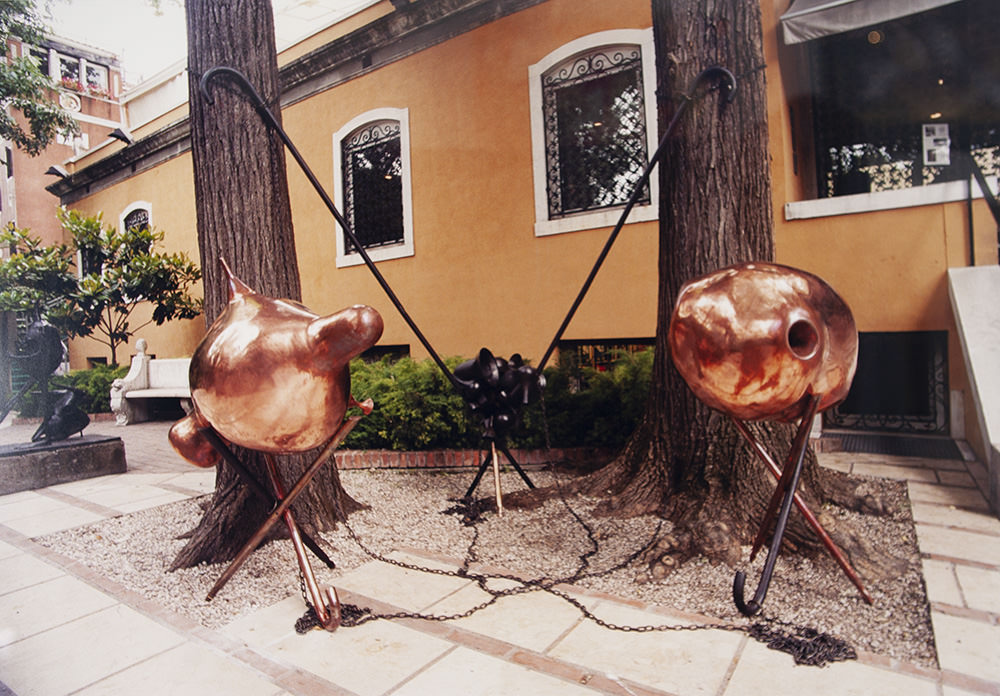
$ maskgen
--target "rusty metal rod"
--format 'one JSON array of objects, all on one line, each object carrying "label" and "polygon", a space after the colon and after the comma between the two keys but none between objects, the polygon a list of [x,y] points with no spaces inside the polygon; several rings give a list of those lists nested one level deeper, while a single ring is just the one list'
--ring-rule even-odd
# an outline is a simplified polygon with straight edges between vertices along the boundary
[{"label": "rusty metal rod", "polygon": [[[241,481],[246,485],[260,498],[273,507],[278,502],[275,498],[256,478],[232,451],[213,428],[204,428],[199,430],[202,435],[210,444],[237,473]],[[314,539],[305,532],[301,532],[304,544],[329,568],[336,568],[335,564]]]},{"label": "rusty metal rod", "polygon": [[[297,559],[300,571],[309,596],[312,602],[314,611],[321,626],[328,631],[334,631],[340,626],[340,609],[338,601],[331,606],[327,606],[327,600],[322,594],[307,555],[299,529],[290,510],[286,510],[283,515]],[[270,453],[265,453],[267,472],[275,493],[276,498],[280,501],[285,498],[285,491],[274,458]],[[333,588],[328,588],[328,596],[336,597]]]},{"label": "rusty metal rod", "polygon": [[340,428],[327,444],[311,465],[302,475],[286,497],[281,500],[254,535],[248,540],[226,570],[206,596],[206,600],[210,600],[216,595],[263,540],[273,526],[301,493],[326,461],[349,433],[360,419],[360,416],[352,416],[344,421]]},{"label": "rusty metal rod", "polygon": [[[842,551],[826,531],[799,493],[795,492],[793,500],[796,507],[819,538],[826,549],[835,560],[843,571],[858,589],[867,603],[874,604],[873,599],[864,586],[861,580]],[[782,472],[770,454],[753,436],[743,421],[733,418],[733,422],[756,454],[766,465],[768,469],[776,479],[780,480]]]}]

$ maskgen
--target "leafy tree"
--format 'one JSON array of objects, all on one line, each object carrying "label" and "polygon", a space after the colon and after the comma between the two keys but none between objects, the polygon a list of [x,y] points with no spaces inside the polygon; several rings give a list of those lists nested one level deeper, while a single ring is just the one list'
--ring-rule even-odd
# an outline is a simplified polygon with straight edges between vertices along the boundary
[{"label": "leafy tree", "polygon": [[[79,133],[79,128],[75,120],[58,106],[52,97],[55,86],[49,78],[41,73],[30,55],[0,61],[0,139],[10,140],[15,146],[33,156],[40,154],[54,139],[58,133]],[[5,52],[10,38],[18,38],[27,43],[38,44],[43,39],[44,28],[37,14],[33,0],[1,0],[0,5],[0,44]],[[27,124],[19,123],[13,111],[21,112]]]},{"label": "leafy tree", "polygon": [[0,244],[13,250],[9,258],[0,261],[0,310],[17,312],[25,315],[32,321],[49,317],[49,312],[60,299],[70,297],[78,284],[72,266],[72,253],[66,245],[43,246],[39,238],[31,236],[29,229],[11,227],[0,235]]},{"label": "leafy tree", "polygon": [[[201,277],[200,269],[183,253],[169,254],[155,252],[155,247],[165,237],[162,232],[143,227],[131,228],[120,232],[103,224],[101,214],[89,217],[63,208],[57,214],[71,244],[45,246],[26,229],[11,229],[0,235],[0,243],[11,246],[14,253],[0,263],[0,309],[26,313],[33,319],[44,318],[69,337],[97,335],[99,341],[110,347],[112,364],[117,364],[117,349],[139,330],[150,323],[162,324],[170,319],[191,319],[201,314],[201,300],[191,297],[189,290]],[[131,323],[133,311],[143,302],[153,303],[151,318],[136,327]]]}]

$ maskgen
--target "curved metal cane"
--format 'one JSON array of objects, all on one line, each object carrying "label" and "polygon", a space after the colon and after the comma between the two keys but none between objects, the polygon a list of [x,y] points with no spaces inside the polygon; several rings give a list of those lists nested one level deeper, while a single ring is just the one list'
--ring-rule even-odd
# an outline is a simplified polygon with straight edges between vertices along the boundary
[{"label": "curved metal cane", "polygon": [[733,598],[738,610],[745,616],[752,616],[760,612],[768,589],[780,549],[802,468],[809,434],[820,398],[816,395],[810,395],[808,404],[801,421],[779,481],[762,521],[755,546],[759,545],[761,539],[769,526],[779,499],[781,503],[774,532],[759,583],[752,599],[747,603],[744,597],[745,573],[741,570],[736,572],[733,583]]}]

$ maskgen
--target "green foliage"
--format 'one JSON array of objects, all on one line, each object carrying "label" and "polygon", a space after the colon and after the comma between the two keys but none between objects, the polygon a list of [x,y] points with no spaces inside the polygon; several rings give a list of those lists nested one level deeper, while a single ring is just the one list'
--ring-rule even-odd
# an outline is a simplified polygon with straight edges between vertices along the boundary
[{"label": "green foliage", "polygon": [[[126,376],[129,366],[108,366],[100,365],[88,370],[77,370],[50,379],[50,391],[70,386],[86,394],[80,406],[88,413],[101,413],[110,412],[110,391],[113,380]],[[36,388],[23,398],[19,407],[19,415],[26,418],[43,416],[41,393]]]},{"label": "green foliage", "polygon": [[76,276],[71,267],[71,251],[64,245],[42,246],[40,240],[31,236],[27,229],[16,229],[12,227],[4,232],[0,232],[0,245],[6,248],[12,248],[16,251],[7,259],[0,262],[0,310],[9,310],[26,313],[34,320],[46,315],[48,307],[58,298],[70,295],[76,288]]},{"label": "green foliage", "polygon": [[[377,362],[353,361],[351,365],[352,392],[360,399],[371,398],[375,401],[375,410],[359,422],[345,442],[345,446],[360,449],[418,450],[475,447],[479,437],[478,425],[468,417],[464,403],[432,360],[417,361],[407,358],[391,361],[385,358]],[[445,362],[453,369],[461,360],[455,357]]]},{"label": "green foliage", "polygon": [[[79,128],[75,120],[51,99],[56,87],[49,78],[40,72],[30,56],[10,57],[5,61],[0,60],[0,139],[10,140],[17,147],[33,156],[41,153],[55,138],[58,133],[79,133]],[[9,39],[15,37],[29,43],[39,43],[45,30],[36,13],[33,0],[1,0],[0,5],[0,43],[6,52]],[[11,111],[20,111],[27,121],[27,128],[21,127]]]},{"label": "green foliage", "polygon": [[[0,235],[0,243],[13,246],[14,254],[0,262],[0,309],[28,313],[32,319],[44,318],[69,337],[97,334],[97,339],[110,347],[112,363],[117,363],[117,348],[149,322],[160,324],[172,319],[191,319],[201,314],[202,301],[190,296],[190,289],[201,277],[200,269],[182,252],[170,255],[154,251],[165,235],[149,228],[131,228],[120,232],[103,224],[101,215],[89,217],[64,208],[57,214],[71,244],[45,247],[26,230],[11,229]],[[131,314],[141,302],[152,302],[152,319],[138,326],[130,324]],[[83,259],[85,273],[76,271],[78,259]]]},{"label": "green foliage", "polygon": [[[385,359],[371,364],[357,359],[351,363],[352,392],[358,398],[373,398],[375,410],[360,420],[344,446],[360,449],[418,450],[476,448],[480,442],[480,423],[469,414],[465,404],[431,360],[416,361],[407,358],[396,361]],[[604,372],[563,365],[545,370],[547,385],[544,391],[544,405],[539,401],[524,410],[522,423],[510,439],[511,446],[539,448],[550,444],[554,447],[590,446],[615,448],[623,445],[634,429],[643,411],[650,386],[653,353],[651,349],[635,354],[622,354],[612,368]],[[454,358],[445,361],[453,369],[462,359]],[[546,418],[550,441],[546,442]]]},{"label": "green foliage", "polygon": [[514,441],[518,447],[545,447],[545,425],[547,421],[550,444],[556,447],[595,447],[618,448],[624,445],[636,426],[643,412],[649,394],[654,350],[648,349],[637,353],[620,352],[615,363],[606,372],[564,363],[545,371],[547,385],[543,393],[544,401],[530,405],[524,412],[522,429]]}]

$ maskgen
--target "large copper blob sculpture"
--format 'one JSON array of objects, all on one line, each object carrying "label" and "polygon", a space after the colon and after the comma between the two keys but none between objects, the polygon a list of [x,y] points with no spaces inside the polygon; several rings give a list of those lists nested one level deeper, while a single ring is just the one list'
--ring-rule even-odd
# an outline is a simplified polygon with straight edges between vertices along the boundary
[{"label": "large copper blob sculpture", "polygon": [[[171,441],[183,456],[189,441],[187,434],[209,424],[222,437],[233,444],[270,453],[306,452],[327,442],[341,425],[350,400],[348,362],[378,341],[383,329],[382,317],[371,307],[355,306],[321,318],[297,302],[259,295],[237,278],[225,267],[229,280],[230,302],[208,331],[192,357],[189,376],[194,412],[171,431]],[[190,461],[203,464],[196,444]]]},{"label": "large copper blob sculpture", "polygon": [[845,399],[856,368],[858,337],[851,311],[831,287],[812,274],[776,264],[749,263],[725,268],[684,285],[679,296],[670,324],[669,339],[674,363],[694,393],[706,404],[742,420],[796,420],[802,416],[807,393],[819,396],[818,413]]},{"label": "large copper blob sculpture", "polygon": [[[748,616],[760,611],[778,553],[790,509],[793,502],[867,601],[872,602],[853,569],[799,496],[796,490],[814,415],[841,402],[847,395],[856,368],[858,344],[857,330],[849,307],[831,287],[813,274],[771,263],[745,263],[721,269],[686,284],[681,290],[673,312],[668,336],[673,362],[695,395],[707,405],[731,416],[739,430],[779,482],[766,510],[750,558],[759,550],[772,521],[778,515],[761,581],[753,599],[747,603],[743,597],[744,574],[738,571],[734,583],[734,599],[740,611]],[[799,421],[798,430],[784,467],[780,469],[743,422],[749,420]]]},{"label": "large copper blob sculpture", "polygon": [[[383,331],[382,318],[374,308],[358,305],[321,318],[297,302],[260,295],[234,276],[223,261],[229,282],[230,299],[226,308],[214,322],[192,357],[189,376],[194,410],[170,429],[169,440],[178,453],[197,466],[210,467],[225,459],[255,491],[276,505],[267,519],[244,546],[207,596],[211,599],[258,546],[279,518],[286,521],[302,574],[320,625],[334,631],[339,624],[339,603],[332,587],[321,593],[303,547],[308,546],[325,562],[331,563],[313,540],[299,530],[289,508],[358,420],[357,416],[344,420],[348,406],[357,405],[366,413],[371,411],[371,401],[359,405],[350,395],[349,361],[377,342]],[[286,494],[273,454],[305,452],[321,446],[323,450]],[[264,452],[273,494],[269,494],[230,450],[229,443]]]}]

